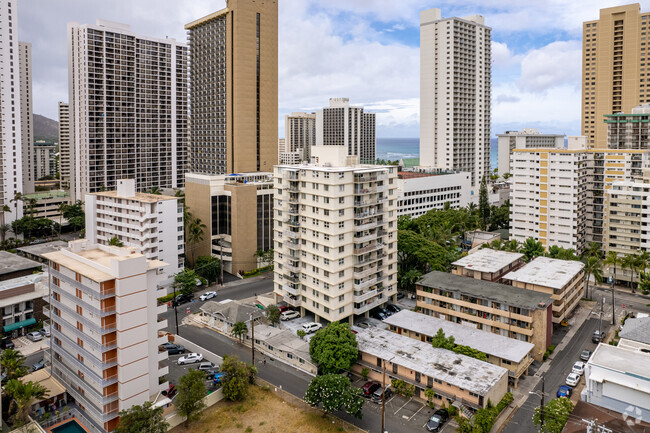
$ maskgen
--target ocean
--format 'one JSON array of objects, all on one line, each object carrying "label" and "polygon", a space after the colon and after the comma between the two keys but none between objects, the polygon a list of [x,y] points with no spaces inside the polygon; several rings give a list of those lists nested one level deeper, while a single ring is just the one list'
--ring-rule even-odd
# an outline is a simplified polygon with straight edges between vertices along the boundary
[{"label": "ocean", "polygon": [[[419,158],[419,138],[377,138],[376,154],[378,159],[393,160],[398,160],[404,158]],[[491,168],[495,168],[498,166],[497,151],[498,147],[496,138],[492,138],[490,148],[490,164]]]}]

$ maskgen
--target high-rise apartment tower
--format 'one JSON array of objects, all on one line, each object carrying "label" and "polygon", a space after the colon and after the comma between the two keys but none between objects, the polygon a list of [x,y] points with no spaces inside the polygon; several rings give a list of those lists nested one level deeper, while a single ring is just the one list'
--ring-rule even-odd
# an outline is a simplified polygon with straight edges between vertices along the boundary
[{"label": "high-rise apartment tower", "polygon": [[61,185],[61,189],[70,189],[70,150],[70,137],[69,108],[69,104],[60,101],[58,104],[59,130],[59,169]]},{"label": "high-rise apartment tower", "polygon": [[295,112],[285,116],[285,134],[284,149],[279,152],[279,163],[293,163],[296,159],[300,162],[305,161],[309,161],[311,147],[316,145],[316,113]]},{"label": "high-rise apartment tower", "polygon": [[472,185],[476,190],[483,176],[489,175],[490,141],[491,40],[491,29],[484,24],[484,17],[477,15],[460,18],[443,18],[439,8],[421,11],[420,18],[420,165],[468,172],[472,173]]},{"label": "high-rise apartment tower", "polygon": [[133,33],[128,25],[98,20],[96,25],[68,23],[69,84],[71,160],[73,164],[71,168],[72,198],[83,200],[84,194],[115,188],[119,179],[135,179],[139,190],[149,190],[153,188],[178,188],[183,186],[186,163],[187,127],[187,47],[171,38],[162,39],[140,36]]},{"label": "high-rise apartment tower", "polygon": [[21,124],[22,160],[23,193],[29,193],[34,192],[35,171],[33,165],[34,144],[33,125],[33,106],[32,83],[32,76],[31,43],[25,42],[19,42],[20,91],[21,104],[20,105]]},{"label": "high-rise apartment tower", "polygon": [[278,0],[227,0],[226,8],[185,25],[190,45],[190,84],[191,142],[189,148],[189,167],[191,172],[211,175],[238,172],[270,172],[277,161],[278,115]]},{"label": "high-rise apartment tower", "polygon": [[645,102],[650,102],[650,83],[646,77],[646,67],[650,65],[650,45],[645,41],[650,25],[650,13],[641,13],[639,3],[602,9],[598,20],[583,22],[582,130],[582,135],[588,136],[589,147],[603,148],[607,147],[607,125],[603,116],[622,112],[630,113],[633,108]]}]

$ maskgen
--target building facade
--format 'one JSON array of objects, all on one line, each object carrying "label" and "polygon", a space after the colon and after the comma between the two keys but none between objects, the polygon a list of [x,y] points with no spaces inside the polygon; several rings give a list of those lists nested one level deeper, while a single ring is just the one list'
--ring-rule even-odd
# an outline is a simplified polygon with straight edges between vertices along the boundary
[{"label": "building facade", "polygon": [[184,269],[185,251],[183,213],[183,208],[176,197],[136,192],[135,180],[129,179],[122,179],[117,182],[117,190],[93,193],[85,195],[86,237],[92,244],[109,245],[111,239],[116,238],[126,246],[137,247],[148,260],[159,260],[168,264],[163,271],[167,278],[162,284],[171,284],[173,276]]},{"label": "building facade", "polygon": [[482,248],[452,263],[452,274],[473,278],[474,279],[500,283],[505,275],[524,266],[524,255],[519,253],[504,251],[494,250],[487,248]]},{"label": "building facade", "polygon": [[[278,160],[280,164],[293,164],[310,160],[310,151],[312,146],[316,145],[316,113],[295,112],[285,116],[285,135],[284,152],[280,152]],[[298,162],[294,162],[297,158]]]},{"label": "building facade", "polygon": [[506,173],[511,173],[510,161],[511,155],[514,149],[538,148],[556,148],[560,149],[564,148],[564,135],[554,134],[544,134],[540,133],[535,129],[531,128],[529,129],[522,129],[522,131],[507,131],[503,134],[497,134],[498,142],[498,172],[501,177]]},{"label": "building facade", "polygon": [[316,112],[316,146],[346,146],[349,156],[358,156],[361,163],[374,163],[376,156],[376,114],[365,112],[363,107],[351,106],[348,98],[330,98],[329,103],[330,105]]},{"label": "building facade", "polygon": [[46,176],[50,176],[55,177],[57,172],[56,161],[56,154],[57,146],[53,143],[37,142],[33,144],[33,179],[37,180]]},{"label": "building facade", "polygon": [[0,311],[2,311],[2,331],[13,338],[25,334],[24,328],[34,325],[46,318],[43,314],[43,297],[48,294],[47,280],[48,278],[47,274],[39,273],[33,274],[3,281],[0,284]]},{"label": "building facade", "polygon": [[486,26],[482,16],[476,15],[460,18],[443,18],[440,9],[431,9],[420,12],[420,165],[472,173],[471,184],[477,193],[482,176],[489,176],[491,89],[491,29]]},{"label": "building facade", "polygon": [[0,132],[2,136],[0,154],[2,165],[0,173],[0,207],[6,205],[10,207],[10,212],[0,212],[0,223],[9,224],[23,216],[22,208],[16,201],[12,202],[17,193],[23,193],[23,165],[22,158],[23,152],[21,95],[20,60],[18,38],[18,21],[17,16],[18,2],[3,0],[0,4],[0,68],[3,72],[0,76]]},{"label": "building facade", "polygon": [[435,271],[424,276],[416,285],[416,307],[427,315],[473,327],[507,337],[531,343],[536,346],[532,355],[536,360],[541,361],[544,353],[551,343],[552,325],[552,300],[550,295],[542,293],[534,293],[516,287]]},{"label": "building facade", "polygon": [[187,243],[187,255],[191,260],[202,255],[211,255],[221,258],[224,265],[224,269],[232,273],[252,270],[271,263],[261,263],[256,255],[257,251],[267,251],[273,248],[273,230],[274,194],[272,173],[251,173],[209,176],[200,174],[186,174],[185,204],[194,218],[198,218],[207,226],[204,240],[193,244]]},{"label": "building facade", "polygon": [[86,240],[71,241],[68,248],[45,254],[49,262],[51,295],[45,299],[50,305],[44,312],[51,318],[52,374],[62,383],[89,420],[101,431],[112,432],[119,421],[119,411],[126,410],[135,405],[141,405],[169,386],[169,382],[160,383],[159,379],[168,373],[168,367],[160,363],[168,357],[167,352],[158,352],[158,345],[167,341],[166,337],[159,337],[158,331],[168,326],[166,320],[158,321],[158,315],[166,310],[166,305],[157,306],[157,298],[165,294],[157,285],[163,278],[164,262],[148,260],[133,247],[123,248],[94,245]]},{"label": "building facade", "polygon": [[646,46],[645,38],[650,22],[650,13],[641,13],[639,3],[601,9],[599,19],[583,22],[582,89],[582,135],[589,137],[589,147],[607,148],[607,124],[603,123],[604,116],[622,112],[629,112],[641,103],[650,103],[650,84],[645,84],[645,63],[650,60],[650,46]]},{"label": "building facade", "polygon": [[620,113],[605,115],[605,122],[607,126],[607,147],[610,149],[633,149],[650,150],[650,104],[646,103],[631,109],[631,114]]},{"label": "building facade", "polygon": [[70,155],[73,200],[83,200],[84,194],[115,188],[119,179],[134,178],[139,189],[145,191],[154,188],[179,188],[183,186],[186,167],[186,150],[188,137],[187,116],[187,46],[170,38],[160,39],[136,35],[127,25],[97,19],[96,25],[68,23],[69,99],[70,141],[73,145]]},{"label": "building facade", "polygon": [[277,162],[278,112],[278,0],[259,1],[251,0],[226,0],[226,8],[194,21],[186,25],[190,49],[190,81],[191,141],[189,151],[189,172],[211,175],[250,172],[270,172]]},{"label": "building facade", "polygon": [[368,316],[371,309],[381,306],[397,294],[397,167],[355,164],[359,157],[348,155],[346,146],[316,146],[312,148],[313,156],[320,163],[295,166],[277,166],[274,170],[275,203],[274,216],[274,250],[275,254],[274,279],[275,298],[301,310],[303,317],[306,312],[314,314],[317,321],[331,322],[345,320],[352,321],[355,316],[363,315]]},{"label": "building facade", "polygon": [[70,190],[70,178],[71,162],[70,157],[71,153],[69,108],[69,104],[63,102],[59,102],[58,107],[59,129],[58,133],[59,139],[59,171],[60,175],[61,189]]},{"label": "building facade", "polygon": [[21,132],[22,150],[22,157],[23,193],[29,193],[34,192],[34,169],[33,162],[34,158],[33,153],[34,138],[32,78],[32,61],[31,52],[32,44],[27,42],[18,42],[19,55],[20,99]]},{"label": "building facade", "polygon": [[471,180],[471,174],[464,172],[451,173],[419,172],[399,172],[397,181],[398,191],[398,216],[408,215],[414,218],[423,215],[429,211],[435,209],[442,210],[447,202],[450,207],[455,209],[468,206],[470,202]]}]

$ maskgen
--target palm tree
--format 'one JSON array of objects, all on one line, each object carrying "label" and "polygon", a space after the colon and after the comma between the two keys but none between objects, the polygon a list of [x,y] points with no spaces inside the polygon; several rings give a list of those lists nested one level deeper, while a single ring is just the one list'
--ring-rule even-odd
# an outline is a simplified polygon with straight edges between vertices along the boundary
[{"label": "palm tree", "polygon": [[149,192],[151,194],[158,195],[162,195],[162,192],[160,188],[156,186],[155,186],[151,188]]},{"label": "palm tree", "polygon": [[587,257],[591,256],[596,257],[600,259],[602,259],[603,255],[602,248],[600,244],[595,242],[590,242],[583,254],[583,257]]},{"label": "palm tree", "polygon": [[584,263],[585,281],[585,293],[584,297],[589,299],[588,292],[588,288],[590,276],[593,275],[596,282],[600,284],[602,282],[603,278],[602,263],[597,257],[593,256],[588,256]]},{"label": "palm tree", "polygon": [[0,240],[3,244],[5,241],[7,232],[11,231],[12,229],[11,225],[7,224],[0,224]]},{"label": "palm tree", "polygon": [[63,214],[66,210],[68,206],[68,204],[64,202],[63,202],[58,205],[57,209],[60,214],[59,229],[59,238],[61,235],[61,231]]},{"label": "palm tree", "polygon": [[122,241],[116,236],[113,236],[109,241],[109,245],[112,246],[123,247],[124,245]]},{"label": "palm tree", "polygon": [[520,253],[524,254],[526,261],[530,261],[534,257],[542,256],[544,253],[544,249],[540,241],[536,241],[534,238],[530,237],[525,240],[520,249]]},{"label": "palm tree", "polygon": [[25,376],[27,374],[27,370],[23,365],[25,361],[25,357],[18,351],[13,349],[7,349],[2,352],[2,355],[0,361],[0,365],[8,380],[15,379]]},{"label": "palm tree", "polygon": [[0,210],[0,224],[3,225],[5,224],[5,213],[10,212],[11,212],[11,210],[9,206],[5,204],[4,206],[3,204]]},{"label": "palm tree", "polygon": [[630,283],[630,288],[631,286],[633,293],[634,291],[634,279],[636,267],[636,261],[635,254],[630,254],[623,257],[623,258],[621,262],[621,267],[624,269],[628,269],[631,271],[632,275]]},{"label": "palm tree", "polygon": [[638,260],[635,262],[637,266],[637,272],[645,272],[647,267],[650,262],[650,253],[644,250],[639,252],[638,256]]},{"label": "palm tree", "polygon": [[17,209],[18,207],[18,201],[22,201],[24,198],[22,194],[23,193],[17,192],[14,194],[14,198],[10,200],[10,202],[14,202],[15,206],[15,213],[17,219],[18,213]]},{"label": "palm tree", "polygon": [[32,218],[34,217],[35,207],[38,202],[35,198],[29,198],[28,197],[27,202],[30,217]]},{"label": "palm tree", "polygon": [[243,343],[243,337],[248,331],[248,329],[246,324],[247,323],[239,321],[241,322],[236,322],[233,326],[231,331],[231,335],[234,337],[239,338],[241,344],[242,341]]},{"label": "palm tree", "polygon": [[195,262],[196,244],[204,240],[204,230],[208,227],[204,224],[203,224],[200,218],[196,218],[189,224],[186,242],[190,243],[191,245],[192,265]]},{"label": "palm tree", "polygon": [[38,383],[30,382],[23,383],[15,378],[9,381],[5,387],[6,393],[12,397],[12,401],[10,405],[10,411],[14,411],[13,420],[15,425],[23,425],[29,423],[29,413],[30,415],[32,401],[38,399],[42,399],[49,396],[47,389]]},{"label": "palm tree", "polygon": [[610,251],[606,254],[604,263],[609,267],[613,266],[613,284],[615,284],[616,278],[616,273],[617,265],[621,265],[621,259],[616,252],[612,251]]}]

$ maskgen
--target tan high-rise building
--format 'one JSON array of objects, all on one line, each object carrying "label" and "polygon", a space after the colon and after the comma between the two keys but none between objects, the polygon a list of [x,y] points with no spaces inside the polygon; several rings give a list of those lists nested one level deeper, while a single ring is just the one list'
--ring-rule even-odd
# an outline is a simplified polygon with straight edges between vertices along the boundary
[{"label": "tan high-rise building", "polygon": [[190,45],[190,109],[191,115],[190,128],[191,134],[189,158],[191,173],[216,174],[250,172],[271,172],[277,162],[278,118],[278,0],[227,0],[226,8],[185,25]]},{"label": "tan high-rise building", "polygon": [[635,107],[644,102],[650,102],[650,83],[646,83],[645,72],[650,46],[646,41],[650,19],[650,13],[641,13],[639,3],[600,10],[600,20],[583,22],[583,66],[582,89],[582,135],[587,136],[589,147],[603,148],[607,147],[607,127],[603,116],[620,112],[629,113]]}]

